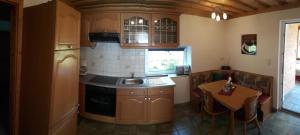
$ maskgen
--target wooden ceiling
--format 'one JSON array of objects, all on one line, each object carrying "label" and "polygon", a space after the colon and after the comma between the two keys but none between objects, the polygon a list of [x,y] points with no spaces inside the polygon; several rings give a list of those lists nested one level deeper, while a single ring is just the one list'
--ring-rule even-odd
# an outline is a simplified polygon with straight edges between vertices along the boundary
[{"label": "wooden ceiling", "polygon": [[141,10],[141,9],[154,12],[159,11],[164,11],[190,14],[208,17],[210,17],[211,12],[213,11],[215,7],[220,7],[221,9],[229,14],[229,18],[234,18],[249,15],[260,13],[273,11],[293,8],[300,7],[300,0],[66,0],[74,6],[79,9],[84,10],[94,9],[103,10],[127,10],[125,11],[132,10]]}]

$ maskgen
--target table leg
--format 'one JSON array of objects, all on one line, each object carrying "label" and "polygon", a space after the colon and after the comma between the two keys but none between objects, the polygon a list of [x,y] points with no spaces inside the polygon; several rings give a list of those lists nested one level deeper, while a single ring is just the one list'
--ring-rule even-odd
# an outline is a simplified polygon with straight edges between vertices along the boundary
[{"label": "table leg", "polygon": [[235,120],[234,115],[234,111],[230,111],[230,126],[229,133],[230,135],[234,135],[234,118]]}]

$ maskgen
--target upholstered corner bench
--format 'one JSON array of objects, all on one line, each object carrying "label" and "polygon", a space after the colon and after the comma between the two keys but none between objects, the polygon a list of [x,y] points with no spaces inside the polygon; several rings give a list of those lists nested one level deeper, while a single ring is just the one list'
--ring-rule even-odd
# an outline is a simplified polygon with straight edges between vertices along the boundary
[{"label": "upholstered corner bench", "polygon": [[221,80],[227,80],[229,76],[231,76],[234,83],[253,89],[257,90],[262,92],[262,94],[258,99],[258,119],[262,121],[266,119],[271,113],[272,107],[272,101],[273,81],[273,77],[269,76],[252,73],[242,71],[234,70],[211,70],[207,71],[200,72],[194,73],[192,73],[190,77],[190,83],[191,103],[192,105],[195,110],[200,110],[200,104],[202,96],[201,92],[198,87],[198,85],[205,83]]}]

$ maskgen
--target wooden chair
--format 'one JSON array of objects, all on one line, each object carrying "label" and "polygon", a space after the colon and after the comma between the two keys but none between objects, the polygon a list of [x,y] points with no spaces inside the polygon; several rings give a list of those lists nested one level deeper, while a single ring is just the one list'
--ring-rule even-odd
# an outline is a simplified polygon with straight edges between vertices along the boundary
[{"label": "wooden chair", "polygon": [[194,110],[198,113],[199,112],[201,113],[203,110],[203,101],[204,103],[203,98],[203,92],[199,89],[192,91],[191,96],[192,94],[191,99],[192,102],[191,103],[193,110]]},{"label": "wooden chair", "polygon": [[247,98],[244,104],[244,107],[236,112],[235,115],[236,119],[240,120],[242,121],[243,129],[243,135],[246,135],[247,125],[247,123],[254,122],[255,122],[256,127],[258,128],[260,134],[260,129],[257,117],[257,102],[258,96],[255,96]]},{"label": "wooden chair", "polygon": [[210,92],[208,92],[204,90],[202,90],[203,94],[203,101],[204,99],[203,109],[206,113],[212,116],[211,131],[212,135],[215,127],[215,118],[216,116],[224,113],[228,111],[228,109],[216,101],[215,101]]}]

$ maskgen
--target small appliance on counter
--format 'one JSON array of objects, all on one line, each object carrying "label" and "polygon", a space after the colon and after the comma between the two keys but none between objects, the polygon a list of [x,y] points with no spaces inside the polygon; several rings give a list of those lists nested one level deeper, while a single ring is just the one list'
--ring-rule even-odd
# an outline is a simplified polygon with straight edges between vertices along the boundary
[{"label": "small appliance on counter", "polygon": [[191,71],[191,67],[189,65],[186,65],[182,66],[176,66],[176,74],[179,75],[189,75]]},{"label": "small appliance on counter", "polygon": [[80,75],[82,76],[87,75],[87,70],[88,72],[87,67],[87,61],[85,60],[81,60],[80,63]]}]

